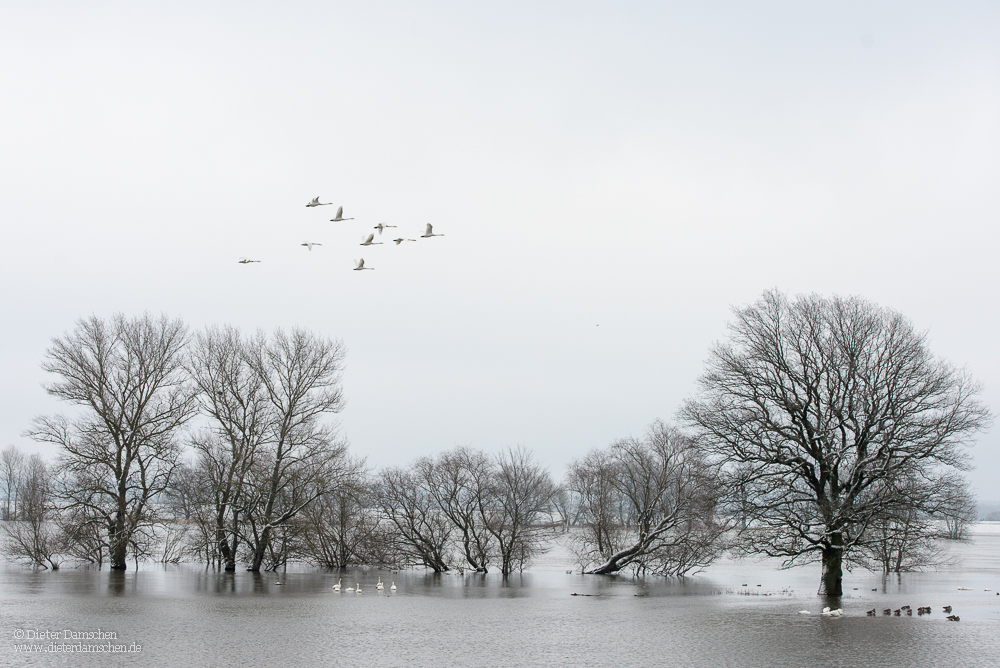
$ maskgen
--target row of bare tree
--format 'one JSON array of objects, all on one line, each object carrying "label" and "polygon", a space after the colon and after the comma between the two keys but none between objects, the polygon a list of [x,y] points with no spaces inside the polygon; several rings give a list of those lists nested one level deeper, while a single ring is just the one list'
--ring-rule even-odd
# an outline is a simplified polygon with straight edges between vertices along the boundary
[{"label": "row of bare tree", "polygon": [[75,415],[35,418],[29,435],[60,448],[55,464],[4,451],[7,552],[54,569],[62,557],[126,568],[126,558],[197,559],[224,569],[274,569],[294,559],[329,567],[370,564],[510,573],[527,565],[555,530],[576,527],[568,539],[584,572],[682,575],[707,566],[725,549],[784,557],[788,564],[815,559],[823,563],[822,594],[840,595],[842,568],[857,565],[895,572],[940,561],[940,538],[960,539],[976,508],[961,470],[967,467],[966,445],[993,420],[970,377],[928,353],[925,338],[904,317],[857,298],[789,297],[770,291],[756,305],[736,310],[729,340],[713,348],[697,394],[679,413],[685,431],[655,421],[641,438],[623,439],[573,462],[561,486],[524,450],[510,449],[494,455],[463,447],[401,467],[372,472],[349,454],[332,418],[343,406],[340,375],[345,353],[341,342],[299,330],[247,336],[232,328],[210,328],[192,336],[180,321],[147,316],[81,320],[73,332],[53,340],[42,366],[56,378],[45,389],[76,408]]}]

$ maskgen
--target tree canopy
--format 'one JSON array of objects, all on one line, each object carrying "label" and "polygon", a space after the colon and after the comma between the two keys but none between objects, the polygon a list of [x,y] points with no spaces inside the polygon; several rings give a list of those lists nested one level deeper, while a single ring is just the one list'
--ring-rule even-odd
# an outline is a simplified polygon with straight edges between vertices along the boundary
[{"label": "tree canopy", "polygon": [[856,297],[787,296],[772,290],[751,306],[735,309],[729,339],[713,347],[696,397],[686,402],[681,414],[707,448],[726,468],[731,506],[742,515],[748,536],[758,550],[789,560],[820,559],[824,565],[820,593],[840,597],[844,555],[864,542],[868,528],[880,520],[885,508],[933,509],[939,502],[934,485],[900,484],[914,478],[931,481],[967,465],[966,447],[975,433],[987,427],[992,416],[977,398],[979,387],[966,372],[930,354],[926,338],[904,316]]}]

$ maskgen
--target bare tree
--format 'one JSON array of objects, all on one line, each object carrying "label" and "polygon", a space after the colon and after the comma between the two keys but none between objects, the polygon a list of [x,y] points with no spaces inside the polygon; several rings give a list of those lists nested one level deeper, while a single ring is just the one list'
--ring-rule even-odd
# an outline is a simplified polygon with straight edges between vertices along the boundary
[{"label": "bare tree", "polygon": [[252,342],[245,340],[235,328],[229,327],[222,329],[212,327],[197,335],[188,362],[188,368],[196,386],[202,411],[210,418],[211,427],[193,436],[191,443],[198,456],[196,467],[202,501],[211,506],[199,514],[201,534],[211,534],[212,546],[202,545],[208,561],[218,555],[226,571],[234,571],[244,533],[245,513],[244,495],[258,453],[271,433],[270,425],[274,417],[262,377],[250,363],[250,347],[254,345],[267,346],[260,336]]},{"label": "bare tree", "polygon": [[1,527],[6,538],[4,550],[8,557],[53,570],[58,570],[67,550],[66,536],[52,520],[55,508],[53,503],[50,474],[46,464],[39,454],[33,454],[18,473],[17,504],[18,512],[17,519],[4,523]]},{"label": "bare tree", "polygon": [[724,525],[718,521],[718,504],[722,494],[717,472],[693,441],[658,420],[651,425],[644,438],[619,440],[606,451],[596,451],[571,467],[570,479],[588,512],[581,542],[580,561],[596,563],[587,573],[600,574],[614,573],[628,567],[636,571],[667,575],[683,575],[692,569],[707,566],[718,556]]},{"label": "bare tree", "polygon": [[492,535],[483,522],[480,510],[485,495],[489,494],[495,469],[493,463],[485,454],[468,447],[458,447],[433,459],[425,458],[417,461],[414,465],[415,474],[419,477],[443,514],[451,521],[458,533],[457,539],[458,547],[466,566],[474,571],[486,573],[495,554]]},{"label": "bare tree", "polygon": [[683,416],[727,470],[730,501],[747,521],[755,551],[786,558],[786,564],[813,559],[822,560],[821,594],[841,597],[844,557],[860,543],[885,506],[919,508],[920,500],[907,498],[907,487],[891,483],[915,471],[965,467],[964,445],[990,422],[989,410],[975,398],[980,388],[964,373],[930,355],[924,337],[904,317],[858,298],[806,296],[791,301],[779,292],[768,292],[753,306],[736,310],[729,341],[714,346],[700,383],[701,395],[685,404]]},{"label": "bare tree", "polygon": [[187,521],[192,519],[194,515],[199,493],[198,487],[199,483],[197,469],[193,465],[179,460],[164,495],[164,503],[175,519]]},{"label": "bare tree", "polygon": [[500,453],[495,460],[488,490],[480,498],[480,511],[484,525],[495,540],[500,570],[505,577],[515,570],[523,570],[532,558],[543,551],[543,541],[551,531],[551,504],[556,488],[548,472],[525,449],[509,449]]},{"label": "bare tree", "polygon": [[450,556],[449,549],[453,536],[454,526],[440,508],[424,480],[415,471],[396,468],[382,470],[379,476],[377,500],[383,515],[397,530],[397,547],[402,563],[425,566],[437,572],[449,571]]},{"label": "bare tree", "polygon": [[362,460],[352,460],[345,466],[348,472],[343,483],[320,497],[303,511],[302,556],[308,561],[324,567],[341,569],[349,566],[362,564],[386,566],[398,565],[395,550],[377,507],[375,483],[369,476]]},{"label": "bare tree", "polygon": [[273,555],[272,538],[276,530],[297,516],[308,504],[339,485],[345,473],[346,445],[338,439],[336,425],[322,422],[325,416],[339,412],[342,408],[341,373],[345,350],[339,341],[321,338],[299,329],[293,329],[289,335],[278,329],[269,342],[261,333],[245,348],[247,365],[261,381],[267,409],[264,438],[258,446],[242,493],[246,535],[251,553],[249,571],[259,571],[270,550]]},{"label": "bare tree", "polygon": [[939,510],[934,514],[944,522],[943,537],[949,540],[967,540],[969,526],[975,521],[978,514],[978,506],[974,495],[969,487],[968,480],[956,477],[954,482],[946,486],[946,491]]},{"label": "bare tree", "polygon": [[616,464],[610,449],[595,449],[579,460],[570,465],[566,485],[579,499],[582,530],[575,540],[577,558],[583,568],[602,563],[625,547],[628,519],[628,515],[622,495],[618,492]]},{"label": "bare tree", "polygon": [[17,498],[21,485],[25,460],[24,455],[16,445],[10,445],[0,453],[0,482],[3,486],[4,506],[2,513],[2,520],[7,521],[17,519]]},{"label": "bare tree", "polygon": [[943,566],[952,562],[942,540],[963,540],[961,523],[969,521],[961,513],[968,513],[971,497],[966,480],[951,471],[938,476],[931,472],[918,470],[908,475],[885,483],[905,488],[886,494],[874,493],[877,497],[889,499],[869,525],[864,536],[859,539],[854,553],[848,553],[845,558],[872,570],[899,573]]},{"label": "bare tree", "polygon": [[130,318],[118,314],[109,323],[96,317],[78,321],[75,331],[53,340],[42,367],[59,378],[45,387],[48,393],[82,409],[74,420],[61,416],[35,418],[30,434],[34,439],[60,445],[65,484],[61,489],[69,508],[82,507],[104,519],[111,569],[126,569],[126,556],[135,533],[155,522],[155,508],[150,502],[165,490],[179,454],[175,436],[196,409],[181,364],[187,333],[181,321],[145,316]]}]

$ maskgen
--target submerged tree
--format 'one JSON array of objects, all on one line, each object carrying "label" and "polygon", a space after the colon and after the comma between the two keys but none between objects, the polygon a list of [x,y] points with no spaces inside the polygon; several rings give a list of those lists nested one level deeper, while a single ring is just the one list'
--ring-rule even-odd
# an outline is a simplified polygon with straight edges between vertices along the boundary
[{"label": "submerged tree", "polygon": [[124,570],[130,546],[134,546],[136,536],[156,521],[155,497],[165,491],[179,455],[177,432],[192,416],[196,407],[182,365],[182,353],[187,340],[186,328],[180,320],[154,319],[148,315],[131,318],[118,314],[110,322],[94,317],[79,321],[74,331],[52,341],[42,368],[59,379],[45,387],[48,393],[82,409],[73,420],[63,416],[35,418],[30,434],[36,440],[53,443],[61,448],[60,465],[63,481],[60,491],[67,510],[81,510],[88,519],[99,518],[103,522],[111,568]]},{"label": "submerged tree", "polygon": [[423,458],[414,464],[415,473],[426,487],[441,512],[450,520],[457,532],[458,549],[466,567],[478,572],[488,572],[490,563],[495,556],[493,536],[486,526],[480,510],[491,487],[495,464],[483,453],[468,447],[458,447],[435,458]]},{"label": "submerged tree", "polygon": [[392,524],[397,536],[397,545],[400,561],[405,564],[426,566],[436,572],[450,571],[450,549],[454,526],[438,506],[425,481],[415,471],[399,468],[390,468],[382,470],[378,478],[377,502],[382,515]]},{"label": "submerged tree", "polygon": [[266,408],[263,437],[254,454],[254,460],[242,490],[245,521],[245,537],[250,553],[249,570],[259,571],[270,554],[275,566],[274,556],[285,554],[272,541],[276,535],[287,537],[287,525],[310,503],[341,484],[346,473],[346,444],[338,438],[336,425],[323,419],[342,410],[341,374],[345,350],[339,341],[315,336],[303,330],[293,329],[289,335],[278,329],[270,340],[259,334],[246,348],[246,360],[250,369],[261,382],[263,398]]},{"label": "submerged tree", "polygon": [[17,479],[19,484],[15,491],[18,512],[16,517],[2,525],[2,532],[5,538],[3,548],[6,555],[35,566],[57,570],[67,551],[67,536],[54,520],[56,508],[52,494],[52,480],[49,468],[39,454],[33,454],[25,461],[21,458]]},{"label": "submerged tree", "polygon": [[346,463],[347,474],[343,483],[319,497],[303,511],[302,519],[301,555],[308,561],[324,567],[340,569],[355,565],[397,566],[399,562],[390,532],[377,509],[375,484],[366,470],[363,461],[354,461]]},{"label": "submerged tree", "polygon": [[[197,389],[201,411],[209,417],[210,427],[193,435],[191,442],[197,457],[193,472],[196,479],[195,489],[186,493],[199,495],[201,504],[197,519],[200,529],[198,551],[204,550],[209,562],[217,556],[226,571],[234,571],[244,535],[243,529],[247,512],[244,502],[245,489],[258,452],[267,436],[270,411],[262,377],[250,366],[248,348],[251,344],[233,327],[221,329],[212,327],[196,335],[188,361],[188,369]],[[182,497],[186,494],[175,486],[173,497]]]},{"label": "submerged tree", "polygon": [[846,556],[865,540],[868,529],[883,516],[884,508],[923,510],[925,501],[897,482],[915,473],[962,468],[965,464],[964,447],[972,436],[991,422],[987,408],[975,398],[980,388],[963,372],[934,357],[927,349],[926,339],[902,316],[858,298],[806,296],[791,301],[779,292],[768,292],[753,306],[736,310],[729,340],[713,347],[697,398],[686,403],[682,415],[727,471],[730,501],[747,521],[746,533],[754,551],[785,557],[788,564],[811,559],[822,560],[821,595],[842,596],[842,573]]},{"label": "submerged tree", "polygon": [[0,451],[0,484],[3,488],[4,506],[0,512],[0,519],[7,521],[17,519],[17,508],[18,496],[24,473],[25,456],[17,446],[11,445]]},{"label": "submerged tree", "polygon": [[569,485],[579,496],[585,512],[582,532],[578,541],[578,557],[591,574],[615,573],[625,568],[664,575],[682,575],[712,562],[719,554],[724,526],[719,520],[718,505],[722,494],[716,468],[710,464],[694,442],[658,420],[651,425],[643,439],[621,439],[605,450],[596,450],[570,467]]},{"label": "submerged tree", "polygon": [[551,519],[552,501],[556,488],[548,472],[524,449],[508,448],[497,455],[491,468],[485,471],[491,474],[479,503],[483,524],[495,541],[499,569],[504,577],[518,570],[523,570],[532,559],[543,551],[543,541],[551,532]]}]

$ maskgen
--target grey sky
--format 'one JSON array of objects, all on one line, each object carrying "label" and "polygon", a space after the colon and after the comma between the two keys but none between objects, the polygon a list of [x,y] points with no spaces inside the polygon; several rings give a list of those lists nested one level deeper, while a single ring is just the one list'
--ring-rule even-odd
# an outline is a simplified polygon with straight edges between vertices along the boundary
[{"label": "grey sky", "polygon": [[[341,338],[348,347],[343,426],[354,450],[376,465],[400,463],[462,443],[490,450],[517,443],[533,449],[559,477],[568,461],[673,413],[692,391],[710,345],[724,336],[730,305],[744,305],[774,286],[789,293],[858,294],[905,314],[930,335],[931,349],[984,382],[986,400],[997,413],[1000,383],[997,229],[1000,194],[1000,6],[994,2],[934,3],[328,3],[32,3],[0,7],[0,210],[4,223],[1,443],[35,447],[20,434],[34,414],[63,410],[43,393],[39,363],[51,337],[70,329],[79,316],[148,311],[182,317],[193,326],[230,323],[247,330],[297,325]],[[998,430],[977,444],[972,479],[983,498],[1000,499]],[[381,221],[414,239],[430,221],[445,238],[362,249],[356,244]],[[304,208],[315,195],[344,207],[350,223],[329,223],[337,207]],[[352,272],[354,257],[377,271]],[[306,240],[324,243],[310,252],[298,245]],[[239,266],[240,255],[263,261]]]}]

